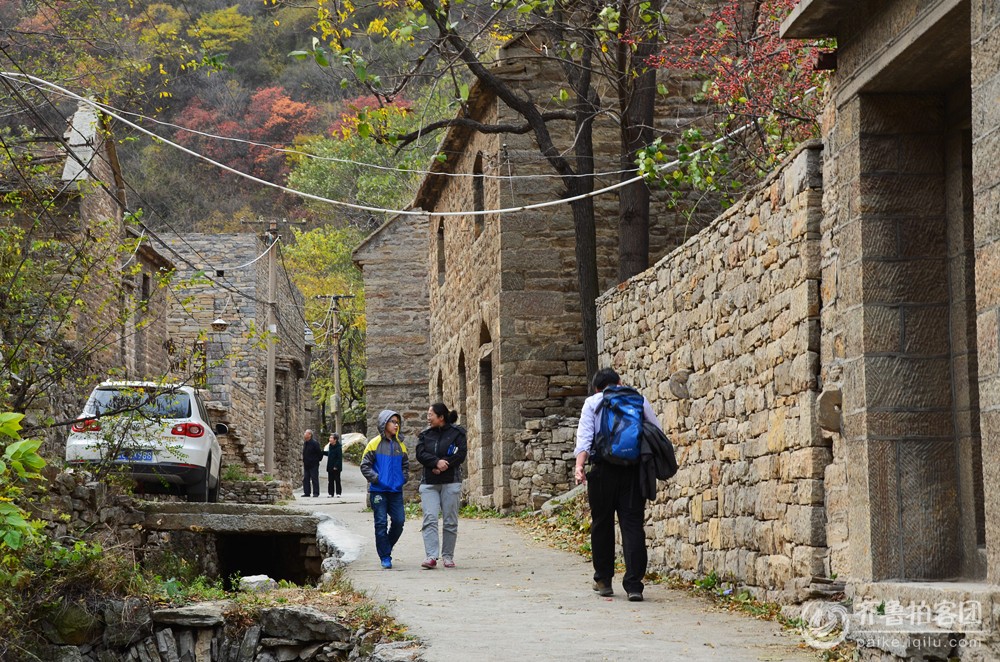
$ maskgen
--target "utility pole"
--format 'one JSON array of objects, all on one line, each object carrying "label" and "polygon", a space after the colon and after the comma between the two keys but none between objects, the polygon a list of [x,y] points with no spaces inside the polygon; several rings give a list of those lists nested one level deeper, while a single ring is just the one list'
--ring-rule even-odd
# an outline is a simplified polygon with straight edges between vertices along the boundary
[{"label": "utility pole", "polygon": [[278,236],[277,219],[270,221],[269,231],[265,236],[270,242],[268,250],[268,303],[267,328],[268,336],[266,362],[265,436],[264,451],[264,464],[265,472],[273,475],[275,468],[275,443],[274,438],[275,420],[275,349],[277,329],[276,316],[276,247]]},{"label": "utility pole", "polygon": [[[267,253],[268,259],[267,321],[266,330],[268,335],[266,361],[265,411],[264,436],[264,472],[274,475],[275,468],[275,420],[276,389],[275,385],[277,329],[277,298],[278,294],[276,284],[277,260],[277,243],[279,239],[279,219],[273,218],[268,221],[269,227],[263,238],[268,247]],[[255,220],[244,220],[240,222],[246,224],[262,223],[265,219],[259,218]],[[283,224],[305,224],[305,222],[291,223],[285,219],[280,219]]]},{"label": "utility pole", "polygon": [[335,431],[339,440],[342,434],[342,415],[339,360],[340,344],[339,303],[341,299],[352,299],[355,295],[318,295],[317,298],[324,299],[330,299],[332,303],[333,334],[334,338],[333,355],[334,391]]}]

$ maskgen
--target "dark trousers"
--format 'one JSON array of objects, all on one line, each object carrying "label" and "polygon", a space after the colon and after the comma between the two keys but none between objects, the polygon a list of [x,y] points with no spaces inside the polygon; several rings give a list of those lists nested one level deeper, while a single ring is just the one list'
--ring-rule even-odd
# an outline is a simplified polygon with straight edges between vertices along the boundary
[{"label": "dark trousers", "polygon": [[644,526],[645,501],[640,492],[638,466],[620,467],[603,463],[593,465],[587,476],[588,494],[592,517],[591,542],[595,581],[605,581],[610,583],[614,575],[615,551],[614,518],[617,514],[622,537],[624,561],[626,569],[622,584],[627,593],[642,592],[644,587],[643,580],[648,562]]},{"label": "dark trousers", "polygon": [[319,496],[319,464],[314,465],[304,465],[303,474],[304,472],[303,483],[303,496]]},{"label": "dark trousers", "polygon": [[328,491],[330,496],[341,495],[342,491],[341,478],[341,470],[336,469],[328,470]]}]

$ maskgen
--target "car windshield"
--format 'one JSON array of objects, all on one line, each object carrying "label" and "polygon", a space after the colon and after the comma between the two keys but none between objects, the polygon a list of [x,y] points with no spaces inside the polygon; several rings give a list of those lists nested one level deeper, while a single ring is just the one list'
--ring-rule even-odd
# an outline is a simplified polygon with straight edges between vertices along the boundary
[{"label": "car windshield", "polygon": [[97,416],[113,412],[136,411],[147,417],[156,418],[187,418],[191,416],[191,402],[188,394],[182,391],[165,391],[142,387],[129,387],[127,388],[100,388],[94,391],[87,406],[87,412]]}]

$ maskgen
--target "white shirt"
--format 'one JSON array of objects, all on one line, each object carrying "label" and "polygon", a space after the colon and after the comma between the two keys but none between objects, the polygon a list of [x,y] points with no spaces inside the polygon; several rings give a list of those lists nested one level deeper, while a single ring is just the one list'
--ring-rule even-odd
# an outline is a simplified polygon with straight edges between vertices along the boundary
[{"label": "white shirt", "polygon": [[[575,457],[584,452],[590,453],[596,430],[600,427],[598,408],[603,399],[603,392],[597,392],[586,399],[581,412],[576,437],[576,445],[574,451]],[[644,418],[662,431],[662,427],[648,400],[643,395],[643,406]]]}]

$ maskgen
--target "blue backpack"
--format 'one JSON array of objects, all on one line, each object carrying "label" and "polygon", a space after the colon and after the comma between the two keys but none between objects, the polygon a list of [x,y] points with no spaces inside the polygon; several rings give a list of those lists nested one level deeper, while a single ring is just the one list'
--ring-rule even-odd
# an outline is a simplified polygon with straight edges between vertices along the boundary
[{"label": "blue backpack", "polygon": [[603,392],[603,399],[598,408],[598,415],[600,423],[593,445],[593,452],[596,460],[622,466],[639,464],[644,415],[644,398],[638,391],[629,387],[616,385],[607,387]]}]

